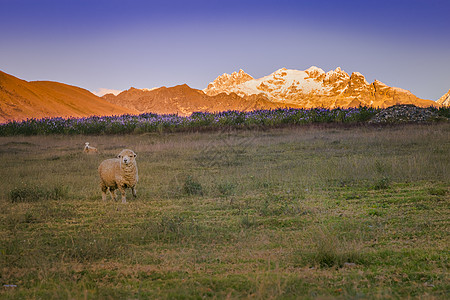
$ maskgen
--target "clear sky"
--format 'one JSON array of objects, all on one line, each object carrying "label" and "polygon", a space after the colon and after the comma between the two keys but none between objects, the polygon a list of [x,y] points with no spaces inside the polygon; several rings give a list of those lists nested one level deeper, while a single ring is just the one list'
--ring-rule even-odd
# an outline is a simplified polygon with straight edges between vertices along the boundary
[{"label": "clear sky", "polygon": [[450,0],[382,0],[372,1],[354,0],[272,0],[209,0],[187,1],[163,0],[159,1],[125,0],[0,0],[0,70],[26,80],[51,80],[79,86],[94,91],[103,88],[121,90],[131,87],[148,88],[186,83],[193,88],[202,89],[219,75],[242,69],[257,79],[283,67],[304,70],[313,65],[328,71],[339,66],[349,73],[357,71],[363,74],[369,82],[377,79],[389,85],[408,89],[420,98],[436,100],[450,89]]}]

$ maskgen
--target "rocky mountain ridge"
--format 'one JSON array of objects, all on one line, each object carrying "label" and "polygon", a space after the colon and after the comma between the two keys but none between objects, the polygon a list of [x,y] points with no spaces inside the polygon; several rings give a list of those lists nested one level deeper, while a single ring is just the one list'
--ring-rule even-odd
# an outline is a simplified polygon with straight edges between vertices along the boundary
[{"label": "rocky mountain ridge", "polygon": [[116,96],[112,94],[107,94],[103,96],[104,99],[114,104],[120,105],[130,109],[135,109],[141,112],[150,112],[160,114],[178,114],[184,116],[196,111],[211,112],[216,112],[230,110],[248,111],[262,109],[271,109],[288,106],[283,104],[273,103],[263,96],[257,95],[252,95],[241,97],[234,93],[225,94],[221,93],[211,96],[206,95],[203,91],[192,88],[185,84],[172,87],[163,87],[149,90],[132,88],[121,93]]},{"label": "rocky mountain ridge", "polygon": [[304,108],[323,107],[330,108],[343,107],[343,108],[360,106],[387,107],[402,104],[413,104],[419,106],[435,106],[436,102],[429,100],[424,100],[415,96],[409,91],[399,88],[389,86],[377,80],[370,84],[361,73],[354,72],[350,75],[340,68],[326,72],[319,68],[313,66],[304,71],[282,68],[267,76],[256,79],[241,70],[230,75],[224,74],[218,77],[203,90],[206,94],[211,96],[221,93],[235,93],[240,96],[259,95],[266,97],[270,101]]}]

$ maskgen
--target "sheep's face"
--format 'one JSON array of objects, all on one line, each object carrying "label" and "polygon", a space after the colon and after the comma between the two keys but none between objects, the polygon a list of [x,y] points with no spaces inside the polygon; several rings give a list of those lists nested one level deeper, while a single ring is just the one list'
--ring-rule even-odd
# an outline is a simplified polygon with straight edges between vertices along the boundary
[{"label": "sheep's face", "polygon": [[128,164],[135,162],[136,154],[134,151],[127,149],[125,149],[121,151],[117,157],[121,160],[121,162],[127,165]]}]

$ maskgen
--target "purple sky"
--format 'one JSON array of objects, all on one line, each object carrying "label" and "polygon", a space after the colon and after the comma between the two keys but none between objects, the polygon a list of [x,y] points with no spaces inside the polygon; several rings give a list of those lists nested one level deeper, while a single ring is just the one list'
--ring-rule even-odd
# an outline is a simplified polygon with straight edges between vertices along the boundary
[{"label": "purple sky", "polygon": [[283,67],[302,70],[314,65],[328,71],[339,66],[349,73],[357,71],[363,74],[369,82],[377,79],[389,85],[408,89],[420,98],[436,100],[450,89],[450,0],[380,0],[376,1],[320,0],[297,1],[281,0],[274,1],[258,0],[145,1],[134,0],[0,0],[0,70],[26,80],[51,80],[79,86],[94,91],[102,88],[122,90],[131,87],[148,88],[186,83],[194,88],[202,89],[219,75],[242,69],[257,79]]}]

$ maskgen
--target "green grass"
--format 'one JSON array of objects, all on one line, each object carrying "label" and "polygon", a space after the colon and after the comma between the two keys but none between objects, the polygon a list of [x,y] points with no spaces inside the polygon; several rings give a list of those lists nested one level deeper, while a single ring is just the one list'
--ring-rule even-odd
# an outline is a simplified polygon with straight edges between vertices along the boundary
[{"label": "green grass", "polygon": [[[285,299],[342,298],[411,298],[446,299],[450,289],[449,280],[450,146],[449,123],[429,125],[414,125],[379,128],[367,127],[311,127],[221,132],[98,136],[76,136],[4,137],[0,138],[0,269],[0,299],[54,299],[67,298],[100,299],[281,298]],[[136,151],[139,171],[138,198],[134,200],[129,190],[126,205],[109,199],[102,203],[97,168],[102,159],[113,157],[124,147]],[[99,148],[100,155],[88,156],[80,153],[86,140]]]}]

